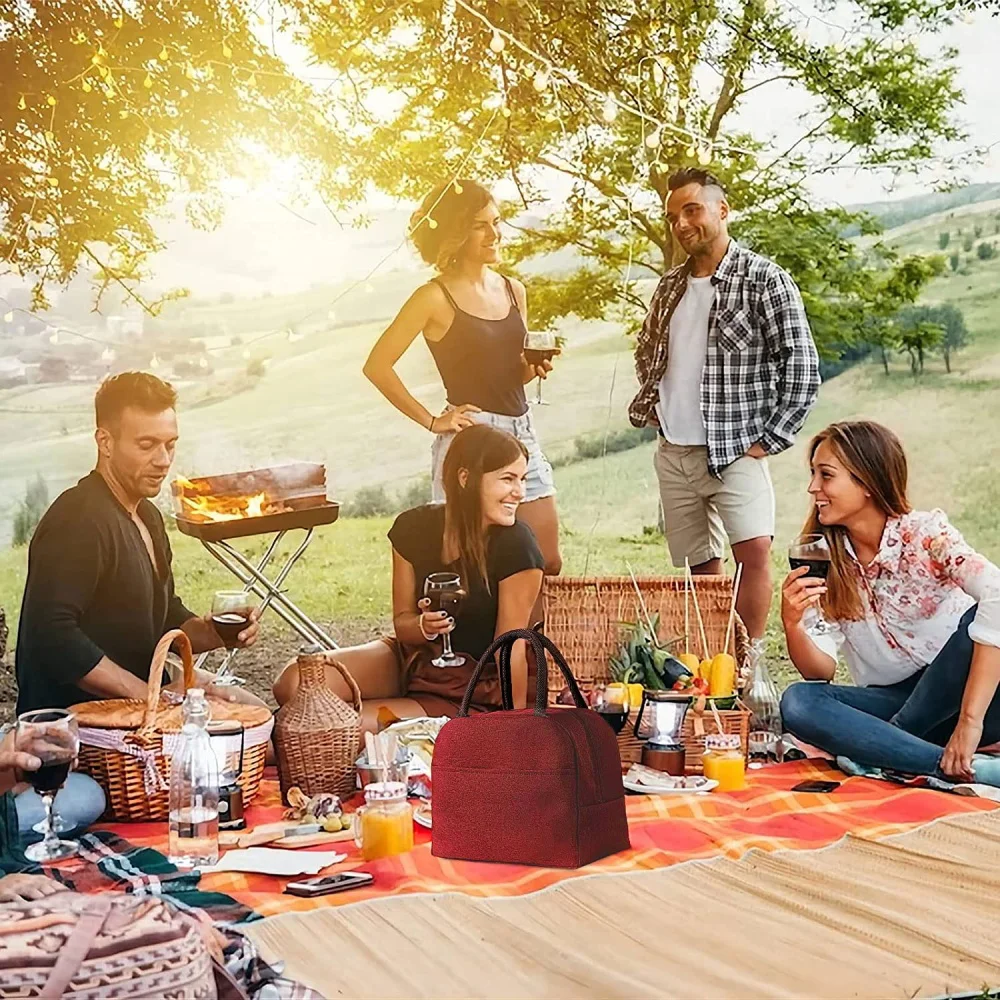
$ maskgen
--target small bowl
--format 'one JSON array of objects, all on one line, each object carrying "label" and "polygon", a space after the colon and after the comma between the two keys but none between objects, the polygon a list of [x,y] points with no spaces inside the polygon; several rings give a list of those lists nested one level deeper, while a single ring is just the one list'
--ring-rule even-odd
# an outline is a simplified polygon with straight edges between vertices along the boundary
[{"label": "small bowl", "polygon": [[[358,779],[362,791],[370,784],[384,780],[384,769],[368,765],[367,753],[365,752],[358,757],[356,764]],[[406,781],[410,755],[407,748],[402,746],[398,748],[394,764],[389,767],[390,772],[398,769],[395,774],[389,773],[388,780]]]}]

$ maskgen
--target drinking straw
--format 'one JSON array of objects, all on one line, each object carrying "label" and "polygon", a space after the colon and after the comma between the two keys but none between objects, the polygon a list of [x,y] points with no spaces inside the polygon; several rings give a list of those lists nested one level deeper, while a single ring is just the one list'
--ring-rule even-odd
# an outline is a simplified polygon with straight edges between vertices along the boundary
[{"label": "drinking straw", "polygon": [[738,563],[735,578],[732,596],[730,614],[729,614],[723,647],[723,652],[728,651],[729,647],[730,637],[733,629],[737,600],[741,579],[743,567],[743,563]]},{"label": "drinking straw", "polygon": [[653,628],[652,621],[646,607],[645,602],[634,573],[630,564],[626,560],[626,565],[628,569],[631,579],[637,595],[643,616],[645,617],[651,639],[654,645],[658,645],[657,637]]},{"label": "drinking straw", "polygon": [[685,557],[684,594],[684,636],[685,652],[689,651],[690,642],[689,635],[689,595],[688,586],[689,564],[688,557]]},{"label": "drinking straw", "polygon": [[694,606],[702,643],[703,659],[709,659],[709,651],[706,634],[701,614],[695,585],[693,575],[688,568],[688,573],[691,591],[691,595]]}]

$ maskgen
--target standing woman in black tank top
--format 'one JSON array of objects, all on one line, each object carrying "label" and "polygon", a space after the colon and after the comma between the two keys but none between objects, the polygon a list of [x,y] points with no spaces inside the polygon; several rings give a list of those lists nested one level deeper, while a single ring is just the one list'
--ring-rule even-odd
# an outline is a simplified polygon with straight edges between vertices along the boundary
[{"label": "standing woman in black tank top", "polygon": [[[524,285],[491,269],[500,259],[500,214],[489,190],[472,180],[460,179],[432,190],[410,221],[410,236],[422,258],[438,270],[439,275],[416,290],[374,346],[364,366],[364,374],[398,410],[433,434],[432,453],[433,500],[444,502],[441,474],[445,455],[456,432],[474,423],[486,423],[515,435],[526,447],[529,458],[525,501],[519,506],[517,518],[532,527],[545,561],[545,574],[556,575],[561,570],[555,490],[551,467],[540,448],[523,387],[536,377],[546,377],[553,365],[529,366],[522,351],[527,328],[527,306]],[[406,389],[393,367],[421,332],[428,345],[445,387],[448,405],[440,415],[432,414]]]}]

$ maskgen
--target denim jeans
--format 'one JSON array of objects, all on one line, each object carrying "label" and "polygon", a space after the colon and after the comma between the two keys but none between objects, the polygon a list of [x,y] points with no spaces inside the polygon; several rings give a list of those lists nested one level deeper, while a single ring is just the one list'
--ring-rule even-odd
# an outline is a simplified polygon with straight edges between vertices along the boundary
[{"label": "denim jeans", "polygon": [[[104,811],[106,804],[105,793],[99,784],[87,775],[72,771],[56,796],[54,802],[55,813],[71,826],[64,835],[80,832],[97,820]],[[32,832],[32,826],[45,818],[44,800],[32,789],[28,789],[14,797],[19,831],[23,843],[39,839],[39,835]]]},{"label": "denim jeans", "polygon": [[[975,605],[964,614],[958,627],[933,662],[908,679],[889,686],[856,687],[817,682],[797,682],[785,690],[780,706],[785,729],[796,737],[835,756],[845,756],[859,764],[916,775],[941,775],[939,767],[944,747],[955,727],[970,667],[974,644],[967,633],[977,609]],[[1000,741],[1000,690],[985,713],[982,743],[986,745]]]}]

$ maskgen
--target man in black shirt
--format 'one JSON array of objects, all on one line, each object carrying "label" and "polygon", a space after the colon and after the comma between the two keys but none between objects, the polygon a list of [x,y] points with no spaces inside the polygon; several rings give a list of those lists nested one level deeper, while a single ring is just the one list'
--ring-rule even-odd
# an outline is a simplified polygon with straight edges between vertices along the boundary
[{"label": "man in black shirt", "polygon": [[[65,707],[83,700],[111,698],[145,698],[149,667],[155,645],[167,629],[182,628],[187,634],[196,653],[224,646],[209,617],[199,617],[186,608],[174,588],[170,547],[161,514],[150,500],[158,494],[173,461],[178,434],[174,388],[154,376],[139,372],[128,372],[106,379],[95,398],[98,455],[97,468],[54,501],[37,527],[29,548],[28,573],[22,605],[16,652],[19,712],[46,707]],[[252,623],[238,636],[236,646],[250,646],[259,635],[255,612]]]}]

